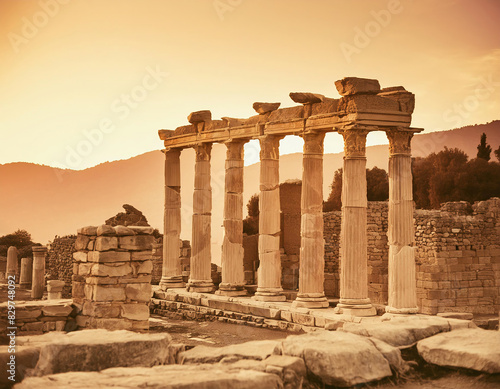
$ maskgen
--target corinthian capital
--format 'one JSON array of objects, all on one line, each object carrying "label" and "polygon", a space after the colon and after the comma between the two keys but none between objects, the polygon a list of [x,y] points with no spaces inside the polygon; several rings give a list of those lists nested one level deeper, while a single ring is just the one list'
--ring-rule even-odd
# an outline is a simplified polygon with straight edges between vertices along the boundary
[{"label": "corinthian capital", "polygon": [[345,129],[338,132],[343,136],[344,140],[344,154],[345,158],[365,157],[366,143],[366,138],[368,131],[364,129],[358,129],[355,128],[351,129]]},{"label": "corinthian capital", "polygon": [[210,161],[210,160],[212,145],[211,143],[200,143],[196,145],[195,144],[194,148],[196,155],[196,161]]},{"label": "corinthian capital", "polygon": [[390,155],[402,154],[405,155],[411,155],[411,140],[413,136],[413,132],[409,131],[402,130],[396,129],[388,130],[386,132],[389,142],[389,147]]},{"label": "corinthian capital", "polygon": [[303,135],[304,142],[304,146],[303,151],[304,154],[323,155],[324,150],[323,141],[324,141],[325,133],[309,133]]}]

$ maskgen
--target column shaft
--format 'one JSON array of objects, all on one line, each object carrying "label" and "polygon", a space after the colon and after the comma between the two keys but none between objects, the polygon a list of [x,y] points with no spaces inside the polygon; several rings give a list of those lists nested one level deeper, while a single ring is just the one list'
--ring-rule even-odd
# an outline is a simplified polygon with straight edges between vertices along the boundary
[{"label": "column shaft", "polygon": [[224,227],[224,234],[221,263],[222,267],[222,281],[216,294],[234,296],[240,296],[248,294],[244,287],[244,271],[243,258],[244,254],[243,243],[243,175],[244,160],[243,157],[245,141],[230,141],[226,143],[227,150],[225,166],[225,184],[223,225]]},{"label": "column shaft", "polygon": [[357,316],[371,316],[376,314],[376,310],[371,304],[368,294],[367,259],[367,223],[366,219],[367,201],[366,176],[366,165],[365,148],[367,131],[355,128],[341,131],[344,138],[344,156],[342,190],[342,210],[340,256],[341,273],[340,280],[340,300],[337,306],[337,312]]},{"label": "column shaft", "polygon": [[33,259],[31,258],[22,258],[21,261],[20,282],[20,288],[23,289],[29,289],[31,288],[32,280],[32,265]]},{"label": "column shaft", "polygon": [[162,277],[160,281],[160,287],[163,291],[171,288],[185,287],[182,278],[182,273],[180,257],[181,208],[181,200],[180,189],[181,185],[180,178],[180,157],[181,149],[166,149],[165,153],[165,191],[164,216],[163,254]]},{"label": "column shaft", "polygon": [[259,138],[261,150],[260,153],[260,184],[259,207],[259,238],[258,249],[259,253],[258,286],[254,299],[262,301],[285,301],[286,297],[282,294],[281,279],[280,234],[280,208],[279,185],[279,143],[280,137],[272,135],[266,135]]},{"label": "column shaft", "polygon": [[214,286],[211,277],[211,212],[212,202],[210,161],[212,145],[211,143],[201,143],[195,146],[196,157],[195,168],[193,203],[192,236],[192,253],[190,265],[190,276],[187,287],[189,291],[200,292],[213,292]]},{"label": "column shaft", "polygon": [[328,307],[328,302],[324,294],[324,248],[323,225],[323,147],[324,133],[312,133],[303,135],[304,140],[301,207],[301,239],[300,258],[299,291],[297,298],[292,304],[296,307],[321,308]]},{"label": "column shaft", "polygon": [[33,271],[32,282],[31,297],[35,299],[41,299],[43,296],[45,285],[45,255],[47,251],[47,247],[43,246],[35,246],[32,248],[33,252]]},{"label": "column shaft", "polygon": [[395,129],[386,132],[390,142],[389,175],[389,200],[388,241],[389,245],[388,282],[388,301],[387,312],[408,314],[418,312],[416,291],[416,280],[413,214],[414,207],[412,191],[411,154],[410,144],[413,132]]}]

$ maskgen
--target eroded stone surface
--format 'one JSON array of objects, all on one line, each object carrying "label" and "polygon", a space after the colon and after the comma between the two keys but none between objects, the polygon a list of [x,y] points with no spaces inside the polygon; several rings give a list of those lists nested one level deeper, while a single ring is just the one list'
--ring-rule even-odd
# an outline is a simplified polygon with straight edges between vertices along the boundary
[{"label": "eroded stone surface", "polygon": [[40,376],[75,371],[96,371],[112,367],[141,366],[150,366],[173,363],[176,359],[170,347],[171,337],[167,334],[140,334],[128,331],[111,331],[99,329],[100,330],[86,330],[71,332],[66,334],[53,332],[37,336],[18,337],[18,344],[33,347],[40,349],[40,357],[32,375]]},{"label": "eroded stone surface", "polygon": [[197,346],[180,354],[179,357],[180,362],[185,364],[202,363],[213,363],[221,361],[225,358],[231,358],[232,362],[240,359],[263,360],[272,354],[277,344],[277,341],[266,340],[261,341],[255,341],[218,348],[203,346]]},{"label": "eroded stone surface", "polygon": [[393,315],[385,315],[388,320],[378,323],[344,323],[342,330],[348,332],[369,337],[373,337],[381,340],[393,346],[401,348],[410,347],[420,340],[434,335],[441,332],[447,332],[453,329],[474,326],[473,323],[466,321],[460,321],[456,319],[447,319],[435,316],[415,315]]},{"label": "eroded stone surface", "polygon": [[107,369],[100,372],[92,372],[88,373],[78,372],[53,375],[42,377],[32,377],[15,386],[15,389],[70,388],[94,388],[98,387],[133,388],[144,387],[162,389],[273,389],[284,388],[278,375],[251,370],[234,370],[222,367],[215,368],[211,365],[203,365],[201,366],[156,366],[152,368],[143,368],[139,367],[129,368],[119,368]]},{"label": "eroded stone surface", "polygon": [[465,368],[490,373],[500,373],[500,331],[490,331],[477,328],[475,329],[464,329],[436,335],[418,342],[417,347],[420,356],[430,363],[444,366]]},{"label": "eroded stone surface", "polygon": [[281,343],[281,351],[283,355],[289,355],[303,358],[308,372],[318,379],[324,384],[345,387],[378,380],[392,375],[389,363],[371,341],[360,336],[343,332],[333,332],[321,331],[295,336],[290,336]]}]

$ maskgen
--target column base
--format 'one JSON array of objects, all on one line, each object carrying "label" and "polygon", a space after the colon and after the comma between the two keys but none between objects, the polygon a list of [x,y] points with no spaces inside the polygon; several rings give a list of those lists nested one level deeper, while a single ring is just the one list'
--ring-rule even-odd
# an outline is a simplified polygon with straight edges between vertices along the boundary
[{"label": "column base", "polygon": [[188,292],[209,293],[213,293],[215,289],[215,287],[212,281],[210,280],[188,280],[188,284],[187,282],[186,288]]},{"label": "column base", "polygon": [[373,307],[369,298],[364,299],[340,299],[340,301],[334,309],[334,313],[347,315],[361,317],[376,316],[377,313],[375,307]]},{"label": "column base", "polygon": [[387,313],[398,314],[417,314],[419,310],[419,308],[418,307],[408,308],[396,308],[388,306],[386,306],[385,310]]},{"label": "column base", "polygon": [[182,276],[171,276],[167,277],[162,277],[159,284],[160,290],[165,291],[170,288],[184,288],[185,284],[182,279]]},{"label": "column base", "polygon": [[277,302],[282,301],[286,301],[286,296],[282,294],[283,290],[280,288],[258,288],[256,293],[255,294],[252,298],[253,300],[260,301]]},{"label": "column base", "polygon": [[248,294],[246,289],[245,289],[244,285],[240,284],[221,283],[219,286],[219,289],[214,293],[218,295],[223,295],[232,297],[239,296],[245,296]]},{"label": "column base", "polygon": [[297,308],[297,307],[306,308],[325,308],[329,307],[329,303],[323,293],[299,293],[296,298],[292,303],[292,307]]}]

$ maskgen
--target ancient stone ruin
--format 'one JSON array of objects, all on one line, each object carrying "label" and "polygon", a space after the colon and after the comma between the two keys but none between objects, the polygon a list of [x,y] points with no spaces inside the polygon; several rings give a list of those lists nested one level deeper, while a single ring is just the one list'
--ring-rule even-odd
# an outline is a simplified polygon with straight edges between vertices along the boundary
[{"label": "ancient stone ruin", "polygon": [[390,183],[389,216],[389,295],[388,312],[417,313],[411,166],[411,141],[413,134],[423,130],[410,127],[415,96],[401,87],[381,88],[377,80],[348,77],[335,83],[341,98],[335,99],[312,93],[290,93],[291,100],[301,105],[279,109],[279,103],[255,103],[254,108],[258,114],[247,119],[224,118],[213,121],[210,111],[193,112],[187,117],[190,124],[173,130],[160,130],[159,135],[165,146],[165,195],[164,262],[161,288],[183,287],[179,258],[180,214],[180,154],[183,148],[194,148],[196,153],[193,210],[191,273],[186,287],[189,291],[212,292],[214,288],[210,275],[211,252],[210,247],[211,206],[210,165],[212,143],[224,143],[227,148],[224,205],[224,237],[222,251],[222,282],[217,293],[232,296],[245,295],[244,282],[242,234],[243,200],[243,145],[252,138],[260,141],[260,178],[259,261],[258,288],[253,299],[260,301],[285,301],[281,283],[279,181],[279,142],[285,135],[296,135],[304,138],[301,214],[301,232],[299,290],[294,307],[325,308],[328,304],[323,288],[324,256],[322,201],[323,142],[326,132],[337,132],[344,137],[343,195],[341,249],[340,301],[337,307],[337,312],[359,316],[375,315],[375,311],[368,297],[366,215],[367,202],[365,170],[366,166],[365,147],[367,134],[371,131],[385,131],[390,143],[389,179]]}]

